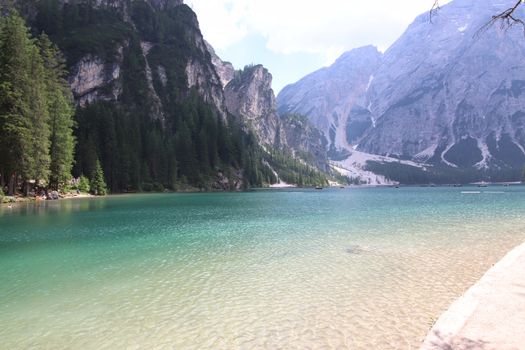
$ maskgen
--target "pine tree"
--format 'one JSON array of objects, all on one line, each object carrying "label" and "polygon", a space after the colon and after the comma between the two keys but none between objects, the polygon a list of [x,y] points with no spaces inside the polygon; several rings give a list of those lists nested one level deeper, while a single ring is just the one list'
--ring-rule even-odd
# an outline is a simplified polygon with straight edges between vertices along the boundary
[{"label": "pine tree", "polygon": [[90,189],[92,194],[100,196],[103,196],[107,194],[107,187],[104,178],[104,174],[98,158],[95,165],[95,169],[92,174],[90,184]]},{"label": "pine tree", "polygon": [[[35,179],[38,183],[45,184],[49,179],[49,168],[50,164],[49,145],[50,145],[49,138],[50,134],[49,127],[49,114],[46,95],[46,80],[43,62],[38,49],[33,43],[30,54],[30,60],[31,64],[30,77],[31,82],[28,97],[30,128],[31,146],[28,159],[24,170],[22,174],[25,180]],[[25,187],[27,192],[28,187],[27,184]]]},{"label": "pine tree", "polygon": [[38,43],[46,71],[45,81],[49,116],[50,142],[50,187],[57,190],[71,178],[71,173],[74,157],[75,140],[73,134],[73,125],[74,127],[73,115],[72,96],[68,85],[65,79],[66,75],[65,65],[65,61],[57,47],[53,44],[44,33],[39,38]]},{"label": "pine tree", "polygon": [[88,179],[84,175],[80,176],[79,181],[77,187],[78,190],[85,193],[89,193],[90,191],[90,183]]},{"label": "pine tree", "polygon": [[0,19],[0,147],[0,171],[4,175],[1,177],[9,182],[9,195],[13,195],[20,175],[26,178],[36,175],[34,159],[32,157],[38,149],[33,144],[35,140],[34,130],[32,126],[33,120],[39,118],[38,111],[41,101],[36,101],[30,104],[30,99],[35,93],[31,78],[39,72],[38,62],[34,56],[34,45],[30,38],[28,31],[23,20],[15,11],[11,11],[9,16]]}]

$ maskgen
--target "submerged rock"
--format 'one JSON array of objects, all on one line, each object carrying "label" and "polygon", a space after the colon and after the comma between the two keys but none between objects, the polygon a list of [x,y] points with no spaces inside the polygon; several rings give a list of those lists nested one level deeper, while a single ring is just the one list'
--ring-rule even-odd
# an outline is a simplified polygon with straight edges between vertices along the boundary
[{"label": "submerged rock", "polygon": [[352,245],[346,248],[346,252],[350,254],[362,254],[368,252],[370,252],[370,249],[366,247],[359,245]]}]

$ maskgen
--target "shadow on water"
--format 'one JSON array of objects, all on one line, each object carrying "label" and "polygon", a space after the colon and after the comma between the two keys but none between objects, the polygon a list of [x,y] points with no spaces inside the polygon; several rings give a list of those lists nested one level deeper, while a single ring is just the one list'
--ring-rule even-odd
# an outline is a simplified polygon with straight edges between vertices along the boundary
[{"label": "shadow on water", "polygon": [[459,338],[447,336],[436,330],[432,332],[435,340],[431,341],[430,346],[422,347],[426,350],[434,349],[437,350],[497,350],[491,346],[488,342],[481,340],[477,340],[466,338]]}]

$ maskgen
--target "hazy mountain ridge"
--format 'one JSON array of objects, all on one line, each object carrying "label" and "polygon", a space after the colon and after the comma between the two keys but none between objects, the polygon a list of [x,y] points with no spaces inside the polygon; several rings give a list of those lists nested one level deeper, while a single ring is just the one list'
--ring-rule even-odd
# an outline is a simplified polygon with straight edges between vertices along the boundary
[{"label": "hazy mountain ridge", "polygon": [[[308,116],[310,121],[325,134],[329,148],[333,151],[349,148],[345,125],[361,122],[362,117],[354,120],[349,120],[350,113],[355,110],[366,111],[366,92],[374,73],[381,63],[381,53],[373,46],[362,47],[344,54],[331,66],[312,73],[295,84],[285,87],[277,97],[278,109],[281,114],[296,113]],[[366,119],[364,123],[368,123],[370,119]]]},{"label": "hazy mountain ridge", "polygon": [[[478,33],[479,29],[488,22],[493,14],[510,5],[510,1],[498,5],[482,4],[469,0],[457,0],[442,8],[431,24],[428,20],[428,14],[418,17],[401,38],[385,53],[383,63],[376,74],[368,95],[371,112],[377,121],[376,128],[371,128],[359,143],[358,149],[371,153],[382,154],[465,167],[473,166],[482,167],[498,165],[503,162],[510,166],[519,165],[525,160],[522,150],[514,154],[517,162],[497,158],[497,148],[510,146],[501,144],[495,147],[492,143],[493,138],[506,142],[506,134],[519,149],[523,147],[522,131],[511,118],[518,118],[525,105],[518,97],[521,93],[521,81],[525,79],[525,70],[520,63],[525,55],[525,44],[522,31],[518,28],[504,32],[496,25],[483,32]],[[432,40],[423,41],[424,37]]]},{"label": "hazy mountain ridge", "polygon": [[[479,32],[495,13],[513,5],[512,1],[482,2],[471,0],[455,0],[441,8],[430,23],[428,12],[418,17],[398,40],[385,52],[376,68],[361,65],[356,58],[345,68],[341,61],[350,55],[356,55],[364,49],[356,49],[344,55],[333,66],[321,70],[284,89],[277,98],[279,111],[300,111],[308,115],[311,121],[323,131],[327,140],[342,152],[350,152],[354,149],[364,152],[442,166],[482,169],[516,168],[525,165],[525,118],[525,103],[522,97],[525,85],[525,68],[522,63],[525,53],[525,41],[522,28],[502,29],[497,25]],[[346,86],[348,93],[334,101],[340,89],[332,88],[337,82],[354,75],[356,70],[364,72],[363,77],[368,75],[367,69],[371,71],[369,85],[363,86],[362,79],[350,79]],[[347,124],[334,123],[334,113],[342,105],[351,106]],[[333,135],[345,134],[348,145],[333,141]],[[325,72],[342,72],[331,76]],[[335,125],[335,131],[326,129]],[[317,98],[307,98],[313,93]],[[326,102],[324,106],[316,101]],[[360,97],[356,103],[356,95]]]}]

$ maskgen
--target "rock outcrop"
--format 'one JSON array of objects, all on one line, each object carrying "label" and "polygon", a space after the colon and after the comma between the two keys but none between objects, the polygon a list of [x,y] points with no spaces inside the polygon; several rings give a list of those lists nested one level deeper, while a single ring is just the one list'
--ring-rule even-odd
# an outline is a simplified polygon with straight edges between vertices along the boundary
[{"label": "rock outcrop", "polygon": [[211,56],[212,62],[219,77],[221,81],[223,87],[225,87],[230,81],[234,79],[235,75],[235,69],[232,63],[223,61],[221,59],[216,53],[213,47],[207,42],[206,43],[207,49]]},{"label": "rock outcrop", "polygon": [[[119,80],[121,71],[121,65],[119,61],[110,63],[104,61],[102,58],[90,54],[85,56],[77,63],[72,67],[69,81],[73,94],[78,104],[83,107],[88,103],[99,100],[104,100],[108,101],[117,99],[121,91]],[[122,49],[118,51],[122,54]],[[122,56],[120,54],[120,62]]]},{"label": "rock outcrop", "polygon": [[259,141],[267,150],[272,149],[288,150],[293,156],[303,159],[323,171],[329,171],[328,160],[323,134],[306,119],[299,115],[279,115],[276,111],[276,99],[272,87],[272,75],[262,65],[248,66],[237,72],[231,63],[222,61],[216,54],[212,47],[208,43],[208,49],[212,57],[212,61],[225,87],[224,91],[227,110],[239,120],[256,135]]},{"label": "rock outcrop", "polygon": [[223,120],[227,120],[227,113],[223,90],[223,84],[219,75],[218,75],[207,44],[204,39],[200,31],[196,15],[195,15],[193,26],[188,29],[188,35],[192,36],[192,41],[199,53],[188,61],[186,67],[186,72],[188,87],[197,89],[204,101],[215,106],[222,116]]},{"label": "rock outcrop", "polygon": [[226,104],[228,111],[241,120],[256,134],[262,144],[273,146],[278,148],[285,144],[285,139],[281,127],[281,123],[276,112],[276,105],[274,92],[271,87],[272,77],[268,70],[261,65],[247,67],[242,71],[238,72],[236,76],[226,86],[224,92],[225,92]]}]

